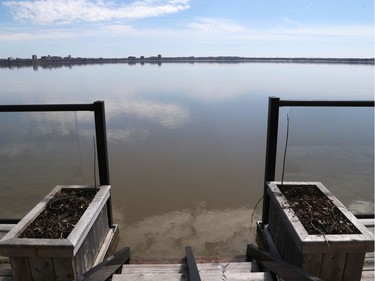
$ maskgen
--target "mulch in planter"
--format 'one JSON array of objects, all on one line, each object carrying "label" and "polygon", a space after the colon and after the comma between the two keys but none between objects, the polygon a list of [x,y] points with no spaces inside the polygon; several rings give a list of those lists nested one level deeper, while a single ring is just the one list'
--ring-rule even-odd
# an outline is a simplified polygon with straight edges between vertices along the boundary
[{"label": "mulch in planter", "polygon": [[309,235],[317,235],[321,234],[325,235],[332,234],[359,234],[360,232],[341,212],[333,203],[319,188],[314,185],[278,185],[278,187],[285,197],[286,197],[291,208],[306,230]]},{"label": "mulch in planter", "polygon": [[63,189],[53,197],[42,212],[38,216],[19,236],[19,238],[32,238],[55,239],[62,239],[67,238],[95,196],[98,191],[94,189],[86,190],[79,189],[79,190]]}]

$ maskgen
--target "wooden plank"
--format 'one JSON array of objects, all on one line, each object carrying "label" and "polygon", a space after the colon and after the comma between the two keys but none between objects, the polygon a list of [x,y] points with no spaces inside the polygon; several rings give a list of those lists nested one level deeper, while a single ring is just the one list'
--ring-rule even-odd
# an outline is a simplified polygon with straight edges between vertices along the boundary
[{"label": "wooden plank", "polygon": [[61,257],[73,257],[73,245],[66,239],[42,239],[20,238],[11,238],[7,240],[3,240],[0,242],[1,248],[1,254],[5,256],[24,257],[26,256],[31,257],[48,257],[52,256]]},{"label": "wooden plank", "polygon": [[[324,235],[326,236],[318,235],[309,235],[303,242],[303,254],[322,254],[320,253],[329,254],[335,254],[343,252],[350,253],[362,252],[364,253],[373,251],[372,249],[374,246],[374,242],[370,240],[365,241],[361,239],[364,237],[360,235]],[[330,244],[328,248],[327,242]]]},{"label": "wooden plank", "polygon": [[[180,274],[165,274],[161,275],[157,274],[144,274],[146,275],[138,274],[130,274],[126,275],[115,275],[112,277],[112,281],[130,281],[128,280],[135,281],[188,281],[187,277]],[[216,281],[218,280],[220,279],[216,279]]]},{"label": "wooden plank", "polygon": [[364,271],[363,273],[362,271],[361,280],[362,281],[374,281],[375,277],[375,275],[374,271]]},{"label": "wooden plank", "polygon": [[92,253],[90,248],[90,244],[89,237],[86,238],[80,248],[77,252],[74,258],[75,277],[76,276],[78,276],[82,274],[91,268],[92,268],[93,264],[93,260]]},{"label": "wooden plank", "polygon": [[117,236],[119,231],[118,229],[118,225],[112,225],[114,226],[110,229],[109,229],[105,238],[101,245],[101,247],[98,252],[97,256],[96,256],[94,261],[93,266],[95,266],[104,260],[105,256],[107,255],[113,241],[116,237]]},{"label": "wooden plank", "polygon": [[270,247],[269,252],[274,256],[279,258],[280,256],[279,252],[275,244],[269,229],[269,225],[265,226],[263,232],[265,240],[266,238],[267,243],[269,246]]},{"label": "wooden plank", "polygon": [[375,267],[375,263],[374,254],[373,252],[371,253],[366,253],[365,259],[363,267],[364,272],[365,271],[374,271]]},{"label": "wooden plank", "polygon": [[16,225],[17,224],[0,224],[0,233],[3,232],[8,232],[13,229]]},{"label": "wooden plank", "polygon": [[117,270],[122,267],[124,263],[128,263],[130,259],[130,250],[126,247],[117,252],[96,266],[92,268],[77,278],[75,281],[100,281],[105,280],[113,274]]},{"label": "wooden plank", "polygon": [[187,272],[187,266],[184,264],[129,264],[123,266],[121,274],[146,274],[150,273],[155,274],[159,274],[182,273]]},{"label": "wooden plank", "polygon": [[98,227],[97,229],[99,238],[99,243],[102,244],[104,240],[105,239],[109,229],[108,218],[108,211],[107,206],[108,205],[104,206],[98,218]]},{"label": "wooden plank", "polygon": [[361,223],[368,228],[374,227],[375,225],[375,219],[373,218],[369,218],[371,219],[358,219],[360,222]]},{"label": "wooden plank", "polygon": [[[321,265],[319,266],[320,270],[320,274],[318,276],[324,280],[344,280],[342,276],[346,273],[345,268],[346,254],[340,254],[332,256],[328,254],[324,254],[323,256]],[[353,279],[351,280],[355,280],[357,279]]]},{"label": "wooden plank", "polygon": [[114,237],[113,231],[117,229],[115,228],[117,227],[111,228],[108,227],[108,218],[107,209],[105,206],[101,211],[99,217],[98,215],[97,220],[95,225],[96,237],[96,241],[97,245],[95,245],[95,247],[99,247],[94,258],[94,262],[93,264],[94,266],[99,263],[104,259],[113,237]]},{"label": "wooden plank", "polygon": [[316,280],[322,280],[303,271],[299,268],[285,261],[270,255],[270,254],[260,250],[256,247],[252,245],[247,245],[247,256],[255,259],[259,261],[266,267],[271,271],[276,273],[282,278],[288,280],[304,280],[309,281]]},{"label": "wooden plank", "polygon": [[7,268],[0,268],[0,276],[12,276],[12,274],[10,266]]},{"label": "wooden plank", "polygon": [[0,256],[0,264],[3,263],[9,263],[9,258],[4,256]]},{"label": "wooden plank", "polygon": [[102,186],[87,209],[86,210],[75,227],[69,235],[67,239],[74,245],[75,249],[74,255],[76,252],[80,247],[88,233],[103,209],[106,205],[107,202],[110,195],[110,186]]},{"label": "wooden plank", "polygon": [[0,281],[14,281],[12,277],[4,276],[0,276]]},{"label": "wooden plank", "polygon": [[246,273],[226,273],[222,274],[218,273],[207,272],[201,274],[202,280],[207,281],[217,281],[219,280],[238,281],[242,280],[245,281],[249,280],[254,281],[272,281],[272,277],[271,277],[270,273],[266,272]]},{"label": "wooden plank", "polygon": [[229,263],[198,263],[197,265],[199,272],[210,271],[215,271],[230,272],[228,271],[237,272],[241,273],[240,272],[244,273],[248,272],[252,272],[252,262],[233,262]]},{"label": "wooden plank", "polygon": [[73,280],[75,276],[74,274],[72,260],[71,258],[53,258],[53,262],[55,271],[55,279],[59,281],[69,281]]},{"label": "wooden plank", "polygon": [[100,244],[100,239],[98,233],[98,218],[93,225],[93,226],[88,235],[90,239],[91,243],[91,253],[94,258],[95,259],[100,249],[101,243]]},{"label": "wooden plank", "polygon": [[365,253],[350,253],[352,254],[348,254],[346,261],[345,269],[343,278],[344,277],[343,281],[345,281],[360,280],[362,272],[363,265],[364,263]]},{"label": "wooden plank", "polygon": [[50,258],[29,258],[30,269],[32,280],[45,281],[55,280],[54,279],[54,271],[53,260]]},{"label": "wooden plank", "polygon": [[318,276],[319,276],[322,262],[323,256],[323,254],[315,254],[313,255],[305,255],[303,256],[303,260],[302,269],[307,272],[308,272],[313,275]]},{"label": "wooden plank", "polygon": [[28,258],[16,257],[18,258],[10,258],[10,262],[12,270],[12,274],[14,281],[32,281],[31,272],[29,263]]}]

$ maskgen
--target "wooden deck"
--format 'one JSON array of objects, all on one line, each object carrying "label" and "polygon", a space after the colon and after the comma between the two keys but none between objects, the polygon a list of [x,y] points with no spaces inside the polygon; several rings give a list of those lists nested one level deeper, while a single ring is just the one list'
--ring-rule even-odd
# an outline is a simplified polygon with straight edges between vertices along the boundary
[{"label": "wooden deck", "polygon": [[[197,258],[197,266],[203,281],[220,280],[254,280],[265,281],[272,280],[268,273],[260,272],[259,273],[255,263],[229,260],[228,261],[218,260],[211,262],[204,261]],[[138,264],[133,264],[125,265],[121,274],[114,275],[113,281],[130,280],[152,280],[156,281],[161,280],[170,281],[174,280],[187,281],[186,265],[180,263],[158,264]],[[362,281],[371,281],[375,279],[374,268],[374,253],[367,253],[362,274]],[[13,281],[9,262],[8,258],[0,256],[0,281]],[[361,219],[360,221],[374,234],[374,219]],[[10,224],[0,225],[0,240],[14,225]]]},{"label": "wooden deck", "polygon": [[[363,268],[361,281],[371,281],[375,280],[375,271],[374,266],[375,262],[374,257],[374,253],[367,253],[366,256]],[[365,225],[375,236],[375,219],[362,219],[360,220],[363,225]]]}]

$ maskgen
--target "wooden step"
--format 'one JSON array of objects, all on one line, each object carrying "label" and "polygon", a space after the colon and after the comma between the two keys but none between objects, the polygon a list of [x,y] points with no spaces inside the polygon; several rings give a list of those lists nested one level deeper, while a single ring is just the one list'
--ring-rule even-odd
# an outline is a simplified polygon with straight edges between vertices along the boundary
[{"label": "wooden step", "polygon": [[12,228],[13,230],[13,227],[17,224],[0,224],[0,241]]},{"label": "wooden step", "polygon": [[155,274],[149,273],[151,274],[127,274],[113,275],[112,280],[113,281],[188,281],[187,277],[180,274],[167,273],[165,274]]},{"label": "wooden step", "polygon": [[202,281],[218,281],[222,280],[229,281],[272,281],[272,278],[269,272],[252,272],[250,273],[229,273],[225,274],[209,273],[202,273],[200,274],[201,278]]},{"label": "wooden step", "polygon": [[[188,281],[187,274],[187,266],[184,264],[131,264],[129,265],[124,265],[121,274],[114,275],[112,279],[114,281],[132,280],[137,281],[157,281],[161,280],[170,281]],[[231,281],[243,281],[247,280],[266,281],[272,280],[269,273],[259,272],[253,272],[257,267],[255,263],[243,262],[237,262],[233,263],[198,263],[197,265],[202,281],[226,280]]]}]

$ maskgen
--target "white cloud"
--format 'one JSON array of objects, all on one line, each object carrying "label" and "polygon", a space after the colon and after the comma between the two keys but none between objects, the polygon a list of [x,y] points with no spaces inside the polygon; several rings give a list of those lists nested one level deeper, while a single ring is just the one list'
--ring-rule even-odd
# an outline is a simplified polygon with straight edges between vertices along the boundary
[{"label": "white cloud", "polygon": [[197,30],[207,32],[223,32],[227,33],[236,32],[234,33],[242,32],[246,32],[246,28],[236,22],[225,19],[219,18],[201,18],[196,21],[189,24],[188,27],[194,30]]},{"label": "white cloud", "polygon": [[35,40],[46,40],[69,39],[78,37],[78,32],[74,30],[57,30],[49,29],[31,30],[27,29],[23,30],[18,30],[6,29],[0,32],[0,41],[9,41],[28,40],[26,41]]},{"label": "white cloud", "polygon": [[86,0],[40,0],[36,1],[7,1],[2,3],[11,10],[14,19],[18,21],[44,25],[51,24],[68,24],[76,22],[92,22],[116,20],[121,20],[136,19],[159,16],[167,14],[176,13],[189,9],[189,0],[141,0],[135,1],[129,4],[116,4],[112,1],[104,1],[98,0],[94,1]]}]

